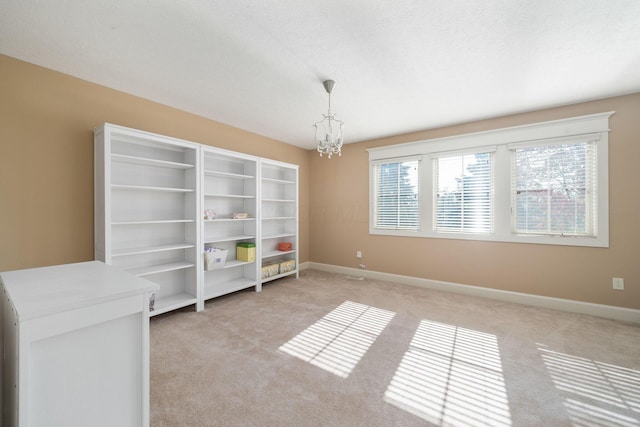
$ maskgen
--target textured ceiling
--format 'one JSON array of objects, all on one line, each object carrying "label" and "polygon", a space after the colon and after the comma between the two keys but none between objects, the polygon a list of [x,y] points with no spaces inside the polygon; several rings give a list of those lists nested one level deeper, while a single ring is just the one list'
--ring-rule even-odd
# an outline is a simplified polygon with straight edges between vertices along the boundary
[{"label": "textured ceiling", "polygon": [[321,82],[329,77],[337,82],[332,94],[332,109],[345,124],[346,143],[508,114],[640,91],[640,0],[529,0],[421,0],[281,0],[248,1],[244,0],[66,0],[0,0],[0,53],[305,148],[313,148],[312,124],[321,119],[327,107],[327,97]]}]

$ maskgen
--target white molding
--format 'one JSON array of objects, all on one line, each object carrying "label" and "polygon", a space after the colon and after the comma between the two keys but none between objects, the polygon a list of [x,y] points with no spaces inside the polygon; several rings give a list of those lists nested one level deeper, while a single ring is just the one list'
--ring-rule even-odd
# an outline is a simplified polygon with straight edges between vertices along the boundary
[{"label": "white molding", "polygon": [[600,113],[510,127],[424,140],[371,148],[367,149],[370,161],[376,160],[419,155],[454,150],[463,150],[477,147],[502,145],[528,141],[588,134],[609,132],[609,117],[615,113],[614,111]]},{"label": "white molding", "polygon": [[305,268],[320,270],[340,274],[356,276],[362,276],[366,278],[414,286],[422,288],[456,293],[532,306],[600,317],[621,321],[640,324],[640,310],[571,300],[481,287],[414,277],[381,272],[371,271],[354,268],[311,262],[306,262]]},{"label": "white molding", "polygon": [[307,261],[308,262],[303,262],[299,264],[299,271],[303,271],[311,268],[311,262]]}]

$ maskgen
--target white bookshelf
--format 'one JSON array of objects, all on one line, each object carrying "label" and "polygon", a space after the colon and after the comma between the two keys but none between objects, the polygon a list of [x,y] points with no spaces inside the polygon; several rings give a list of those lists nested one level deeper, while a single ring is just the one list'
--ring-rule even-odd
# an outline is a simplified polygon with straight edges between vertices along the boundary
[{"label": "white bookshelf", "polygon": [[[260,243],[260,261],[262,265],[290,260],[295,261],[295,270],[278,274],[261,280],[265,283],[283,277],[292,275],[299,276],[299,255],[298,251],[299,243],[298,192],[298,166],[278,161],[266,159],[260,159],[260,228],[261,232]],[[292,243],[292,250],[282,251],[278,250],[278,244],[283,242]]]},{"label": "white bookshelf", "polygon": [[[95,158],[95,258],[158,284],[152,316],[191,305],[201,311],[206,300],[248,288],[260,291],[263,283],[285,276],[298,275],[298,166],[110,124],[105,124],[94,130]],[[205,251],[209,246],[228,251],[224,267],[205,270]],[[296,269],[263,279],[261,269],[264,263],[278,263],[294,260]],[[241,242],[256,244],[256,260],[249,262],[236,259],[236,245]],[[280,251],[277,245],[282,242],[292,243],[291,250]],[[232,218],[233,213],[247,213],[247,218]],[[215,218],[204,218],[207,210],[215,211]]]},{"label": "white bookshelf", "polygon": [[[211,298],[253,287],[258,291],[262,290],[258,274],[258,265],[256,261],[248,262],[236,260],[236,245],[240,242],[248,242],[256,244],[256,252],[259,244],[258,203],[258,158],[251,156],[211,147],[202,146],[202,196],[201,205],[202,231],[201,248],[203,252],[209,247],[213,247],[228,251],[224,267],[205,271],[205,266],[202,267],[203,298],[201,303]],[[249,218],[232,219],[233,213],[247,213]],[[215,211],[215,219],[205,219],[205,210]]]},{"label": "white bookshelf", "polygon": [[158,284],[152,316],[197,303],[200,298],[199,270],[202,265],[199,245],[200,225],[198,213],[200,209],[200,178],[199,173],[200,151],[198,144],[106,123],[94,130],[95,160],[95,258]]}]

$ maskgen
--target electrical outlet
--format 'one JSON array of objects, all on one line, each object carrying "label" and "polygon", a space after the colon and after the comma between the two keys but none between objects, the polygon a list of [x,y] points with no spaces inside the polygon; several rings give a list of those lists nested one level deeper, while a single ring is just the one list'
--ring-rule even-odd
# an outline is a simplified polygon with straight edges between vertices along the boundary
[{"label": "electrical outlet", "polygon": [[356,258],[361,259],[362,257],[362,252],[359,250],[357,250],[356,253]]},{"label": "electrical outlet", "polygon": [[613,278],[612,281],[612,285],[613,289],[618,290],[624,290],[624,279],[622,278]]}]

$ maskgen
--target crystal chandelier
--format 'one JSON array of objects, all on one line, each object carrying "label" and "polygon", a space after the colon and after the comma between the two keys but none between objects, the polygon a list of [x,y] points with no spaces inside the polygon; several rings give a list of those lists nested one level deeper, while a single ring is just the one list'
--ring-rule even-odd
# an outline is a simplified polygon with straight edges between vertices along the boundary
[{"label": "crystal chandelier", "polygon": [[334,118],[335,114],[331,114],[331,93],[335,82],[332,80],[327,80],[322,83],[329,96],[328,110],[327,114],[323,114],[323,120],[316,122],[313,126],[315,129],[315,141],[321,158],[323,154],[327,154],[329,159],[335,154],[341,155],[341,148],[343,144],[343,122]]}]

